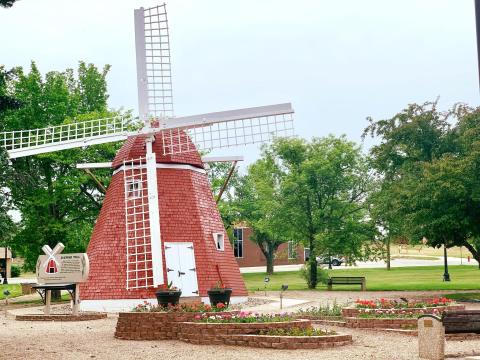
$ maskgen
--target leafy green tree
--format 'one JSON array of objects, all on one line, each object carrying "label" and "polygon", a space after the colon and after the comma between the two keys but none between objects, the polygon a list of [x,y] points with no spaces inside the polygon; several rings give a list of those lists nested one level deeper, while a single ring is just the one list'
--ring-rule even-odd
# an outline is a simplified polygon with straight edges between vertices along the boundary
[{"label": "leafy green tree", "polygon": [[378,208],[390,228],[394,228],[397,234],[407,235],[414,243],[426,237],[430,246],[466,246],[475,258],[479,261],[479,197],[480,187],[478,176],[480,158],[479,145],[479,112],[464,105],[457,105],[445,112],[438,111],[435,103],[426,103],[422,105],[413,104],[389,120],[371,121],[365,132],[380,138],[381,143],[373,147],[371,152],[374,166],[382,180],[382,194],[377,202]]},{"label": "leafy green tree", "polygon": [[18,0],[0,0],[0,7],[7,8],[9,8],[13,6],[13,4]]},{"label": "leafy green tree", "polygon": [[[120,145],[119,143],[100,145],[83,149],[74,149],[11,160],[11,165],[3,168],[0,177],[1,187],[9,189],[9,200],[20,211],[22,219],[19,232],[12,241],[12,246],[25,260],[25,265],[29,270],[34,267],[41,248],[45,243],[54,246],[59,242],[65,243],[67,251],[83,251],[88,243],[90,233],[102,203],[103,194],[96,183],[85,174],[75,168],[76,163],[111,161]],[[115,115],[107,110],[106,76],[110,67],[108,65],[100,72],[93,64],[79,63],[77,78],[71,69],[61,72],[50,72],[42,77],[34,62],[27,74],[20,68],[14,69],[15,76],[11,77],[7,85],[12,91],[12,95],[21,102],[22,106],[18,109],[13,109],[0,113],[0,128],[7,131],[40,128],[76,121],[85,121],[89,119]],[[103,183],[108,185],[111,174],[107,169],[96,173]]]},{"label": "leafy green tree", "polygon": [[282,173],[282,186],[283,210],[289,237],[304,243],[310,250],[310,278],[309,288],[315,288],[317,284],[317,255],[332,255],[339,254],[346,255],[352,260],[365,257],[368,250],[367,243],[372,235],[372,228],[366,213],[366,198],[371,182],[366,161],[359,147],[342,137],[338,138],[331,136],[322,139],[315,138],[310,142],[300,139],[279,139],[272,145],[272,154],[276,158]]},{"label": "leafy green tree", "polygon": [[238,220],[246,221],[253,231],[249,240],[255,242],[259,247],[266,260],[266,269],[268,274],[273,274],[274,270],[274,262],[275,254],[279,246],[289,240],[286,234],[284,225],[286,221],[284,207],[281,191],[281,175],[273,157],[271,152],[266,148],[261,159],[249,166],[247,175],[245,175],[237,185],[236,190],[236,198],[235,205],[239,216]]}]

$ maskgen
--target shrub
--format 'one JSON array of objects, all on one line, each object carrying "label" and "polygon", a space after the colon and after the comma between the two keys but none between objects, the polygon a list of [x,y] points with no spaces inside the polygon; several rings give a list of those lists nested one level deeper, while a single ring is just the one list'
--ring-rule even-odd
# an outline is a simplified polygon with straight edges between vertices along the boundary
[{"label": "shrub", "polygon": [[296,313],[300,316],[315,316],[321,317],[332,316],[342,316],[342,306],[338,305],[334,300],[333,304],[329,304],[316,306],[312,306],[305,309],[299,309]]},{"label": "shrub", "polygon": [[[317,266],[317,279],[318,283],[324,284],[324,285],[328,283],[329,276],[327,270],[320,266]],[[304,264],[304,265],[300,270],[300,274],[302,278],[306,280],[307,286],[310,282],[310,263],[308,262]]]},{"label": "shrub", "polygon": [[16,265],[12,265],[11,268],[11,277],[19,277],[21,274],[21,269],[20,267]]}]

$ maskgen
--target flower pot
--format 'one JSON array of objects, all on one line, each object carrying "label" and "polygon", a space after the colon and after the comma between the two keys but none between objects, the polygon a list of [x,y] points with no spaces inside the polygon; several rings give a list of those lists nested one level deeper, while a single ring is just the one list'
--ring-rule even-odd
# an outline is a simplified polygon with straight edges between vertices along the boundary
[{"label": "flower pot", "polygon": [[230,288],[227,288],[223,289],[211,289],[207,291],[210,300],[211,306],[215,306],[219,303],[223,303],[224,305],[229,306],[232,289]]},{"label": "flower pot", "polygon": [[158,291],[154,294],[156,295],[159,306],[166,307],[169,305],[175,305],[179,303],[179,300],[182,292],[177,290],[160,290],[162,291]]}]

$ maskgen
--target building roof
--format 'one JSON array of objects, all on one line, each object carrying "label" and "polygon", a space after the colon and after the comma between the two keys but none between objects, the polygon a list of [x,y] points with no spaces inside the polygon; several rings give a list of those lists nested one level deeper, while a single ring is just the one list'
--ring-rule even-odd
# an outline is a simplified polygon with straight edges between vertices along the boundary
[{"label": "building roof", "polygon": [[[179,145],[172,145],[173,149],[168,147],[167,141],[164,141],[161,134],[156,134],[156,142],[153,142],[152,150],[156,153],[156,157],[157,163],[189,164],[203,169],[203,164],[200,156],[197,151],[190,151],[181,153],[177,153],[169,155],[164,155],[164,153],[175,152],[179,151]],[[116,169],[123,165],[123,161],[137,159],[140,157],[145,157],[146,153],[145,140],[147,136],[142,134],[130,137],[129,137],[117,154],[111,166]],[[174,142],[178,138],[183,142],[187,141],[188,137],[185,133],[181,132],[180,136],[176,138],[172,138]],[[194,145],[192,144],[193,149],[195,149]]]},{"label": "building roof", "polygon": [[[0,259],[4,259],[5,257],[5,247],[0,247]],[[10,249],[7,249],[7,258],[12,258],[12,255]]]}]

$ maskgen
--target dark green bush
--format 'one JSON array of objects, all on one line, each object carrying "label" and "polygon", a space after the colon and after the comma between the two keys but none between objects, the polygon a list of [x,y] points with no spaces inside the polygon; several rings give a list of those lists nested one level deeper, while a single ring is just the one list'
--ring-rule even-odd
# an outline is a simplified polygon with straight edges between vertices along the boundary
[{"label": "dark green bush", "polygon": [[20,267],[16,265],[12,265],[11,268],[11,277],[19,277],[21,274],[21,269]]}]

